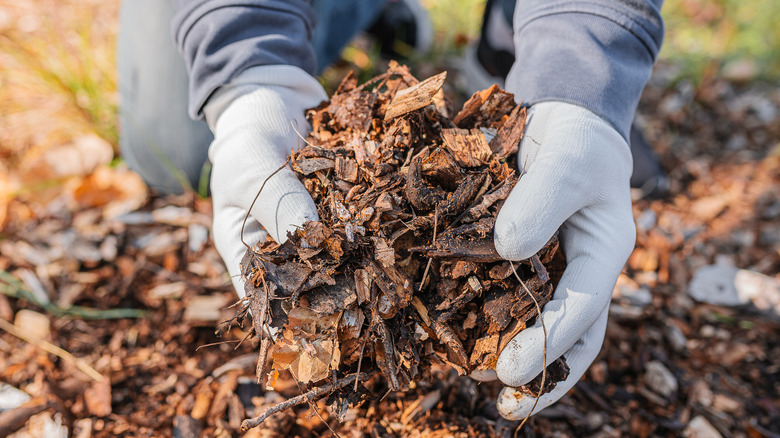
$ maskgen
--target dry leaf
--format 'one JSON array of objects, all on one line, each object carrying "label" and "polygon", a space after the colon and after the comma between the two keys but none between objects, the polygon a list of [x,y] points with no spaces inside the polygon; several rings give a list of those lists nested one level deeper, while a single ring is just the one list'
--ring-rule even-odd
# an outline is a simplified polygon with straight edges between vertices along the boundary
[{"label": "dry leaf", "polygon": [[82,208],[103,207],[103,217],[109,219],[137,209],[146,202],[148,195],[148,188],[139,175],[125,168],[114,168],[107,166],[100,166],[91,175],[69,186],[69,190],[74,201]]}]

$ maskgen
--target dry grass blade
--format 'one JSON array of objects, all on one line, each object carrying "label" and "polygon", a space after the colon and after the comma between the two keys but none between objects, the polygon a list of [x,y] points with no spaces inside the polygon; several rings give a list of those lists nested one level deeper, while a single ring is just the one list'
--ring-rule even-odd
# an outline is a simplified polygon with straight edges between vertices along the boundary
[{"label": "dry grass blade", "polygon": [[17,337],[41,349],[62,359],[67,362],[72,362],[80,370],[95,381],[101,382],[107,379],[83,360],[75,357],[67,351],[44,340],[29,336],[23,333],[13,325],[0,318],[0,328]]},{"label": "dry grass blade", "polygon": [[250,246],[244,241],[244,232],[247,221],[256,202],[263,190],[267,182],[274,176],[288,165],[292,157],[288,156],[284,164],[277,169],[266,178],[255,196],[243,220],[241,229],[240,234],[240,239],[242,243],[250,252],[254,253]]}]

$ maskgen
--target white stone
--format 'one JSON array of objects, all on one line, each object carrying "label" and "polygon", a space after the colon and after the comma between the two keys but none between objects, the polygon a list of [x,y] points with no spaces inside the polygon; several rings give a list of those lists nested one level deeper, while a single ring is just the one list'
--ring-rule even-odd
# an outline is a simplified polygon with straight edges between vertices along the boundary
[{"label": "white stone", "polygon": [[51,330],[51,321],[48,316],[28,309],[21,309],[16,314],[14,320],[14,325],[23,333],[37,339],[47,339]]},{"label": "white stone", "polygon": [[678,382],[672,373],[659,361],[651,361],[646,364],[645,371],[645,381],[649,388],[655,392],[667,398],[671,398],[676,392],[678,388]]},{"label": "white stone", "polygon": [[752,271],[741,269],[723,264],[703,266],[697,270],[688,287],[688,294],[696,300],[712,304],[728,306],[736,306],[752,304],[761,311],[780,315],[780,280]]},{"label": "white stone", "polygon": [[189,225],[188,229],[189,239],[189,250],[194,253],[198,253],[204,246],[208,240],[208,235],[209,231],[207,227],[201,224],[194,223]]},{"label": "white stone", "polygon": [[676,352],[683,352],[686,348],[687,339],[686,337],[680,328],[673,324],[667,324],[665,333],[668,341],[672,347]]},{"label": "white stone", "polygon": [[721,265],[709,265],[698,268],[688,286],[688,294],[696,300],[712,304],[731,306],[745,305],[747,300],[740,299],[737,293],[734,281],[738,271],[737,267]]},{"label": "white stone", "polygon": [[696,416],[691,420],[686,428],[683,432],[683,436],[690,438],[719,438],[723,436],[702,416]]},{"label": "white stone", "polygon": [[4,383],[0,383],[0,412],[17,408],[31,399],[30,395],[10,385]]}]

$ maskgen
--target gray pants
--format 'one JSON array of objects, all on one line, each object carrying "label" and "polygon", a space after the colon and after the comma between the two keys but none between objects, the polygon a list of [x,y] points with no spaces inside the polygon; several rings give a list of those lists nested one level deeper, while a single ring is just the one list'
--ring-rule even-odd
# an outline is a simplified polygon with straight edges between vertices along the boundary
[{"label": "gray pants", "polygon": [[[119,113],[120,129],[120,152],[130,168],[139,173],[151,188],[163,194],[178,194],[191,188],[205,195],[208,183],[208,149],[213,136],[204,122],[191,120],[187,115],[188,93],[188,77],[183,59],[176,48],[171,35],[170,22],[176,10],[171,0],[127,0],[122,2],[118,43],[118,62],[120,105]],[[318,17],[318,24],[313,36],[313,45],[321,69],[335,60],[346,43],[358,32],[370,26],[382,10],[385,2],[376,0],[317,0],[312,3]]]}]

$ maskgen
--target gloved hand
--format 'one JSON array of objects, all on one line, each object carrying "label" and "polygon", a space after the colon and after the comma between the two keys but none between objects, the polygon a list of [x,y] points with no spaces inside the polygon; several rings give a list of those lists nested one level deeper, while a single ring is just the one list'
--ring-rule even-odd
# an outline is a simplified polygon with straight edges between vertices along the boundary
[{"label": "gloved hand", "polygon": [[[245,294],[240,272],[240,262],[247,248],[240,240],[242,224],[253,200],[264,181],[286,161],[286,157],[303,143],[293,126],[304,136],[310,130],[303,111],[317,105],[327,97],[321,85],[310,75],[297,67],[276,65],[249,68],[230,83],[220,88],[209,100],[203,111],[215,138],[209,149],[209,156],[212,163],[211,187],[213,207],[213,235],[216,247],[226,264],[236,291],[241,298]],[[318,220],[317,209],[308,192],[288,166],[269,179],[253,208],[244,228],[244,241],[251,246],[265,238],[267,233],[277,242],[286,241],[287,233],[307,220]]]},{"label": "gloved hand", "polygon": [[[628,144],[613,127],[600,117],[581,107],[561,102],[543,102],[532,106],[518,159],[524,173],[504,204],[496,221],[494,239],[498,254],[509,260],[525,259],[536,253],[560,226],[560,239],[567,261],[567,267],[551,301],[546,305],[542,313],[548,333],[547,364],[563,355],[570,369],[569,377],[540,399],[534,414],[554,403],[575,385],[598,354],[604,338],[608,314],[608,307],[616,280],[634,245],[635,231],[632,214],[629,181],[632,169],[632,160]],[[523,419],[536,401],[511,388],[527,383],[542,372],[544,341],[542,326],[538,320],[536,324],[517,335],[506,347],[499,357],[496,370],[497,376],[506,386],[499,396],[498,410],[506,419]]]}]

